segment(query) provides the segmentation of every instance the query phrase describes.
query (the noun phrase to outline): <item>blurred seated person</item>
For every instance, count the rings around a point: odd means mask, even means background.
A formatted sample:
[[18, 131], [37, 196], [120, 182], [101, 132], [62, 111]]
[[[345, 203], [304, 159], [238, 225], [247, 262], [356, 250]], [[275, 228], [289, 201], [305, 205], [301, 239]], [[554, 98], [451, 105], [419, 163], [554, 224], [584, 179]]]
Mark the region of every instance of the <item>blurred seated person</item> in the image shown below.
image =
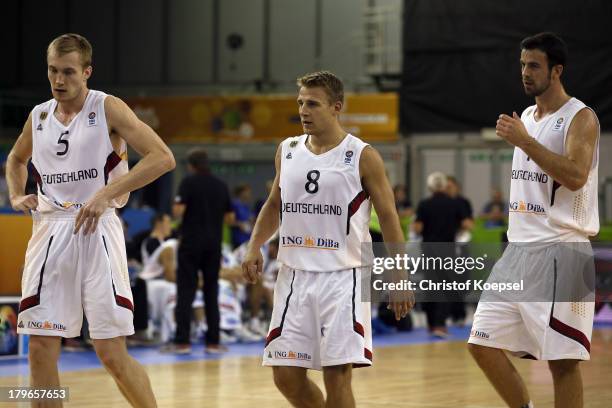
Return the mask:
[[234, 198], [232, 201], [232, 209], [235, 215], [235, 217], [231, 226], [231, 236], [233, 248], [237, 248], [244, 243], [249, 241], [254, 223], [255, 217], [251, 202], [252, 200], [252, 191], [250, 186], [246, 184], [239, 184], [234, 191]]
[[506, 220], [508, 216], [508, 208], [507, 204], [503, 198], [501, 191], [497, 189], [492, 189], [491, 200], [484, 205], [482, 212], [482, 217], [485, 221], [485, 227], [489, 228], [506, 226]]
[[404, 238], [408, 238], [408, 227], [410, 223], [411, 218], [414, 212], [412, 208], [411, 201], [408, 199], [405, 185], [401, 184], [396, 184], [393, 188], [396, 209], [400, 219], [400, 223], [402, 230], [404, 233]]
[[498, 204], [491, 204], [489, 213], [482, 216], [485, 220], [484, 227], [487, 228], [492, 228], [505, 227], [507, 226], [506, 219], [506, 215], [503, 210], [502, 206]]

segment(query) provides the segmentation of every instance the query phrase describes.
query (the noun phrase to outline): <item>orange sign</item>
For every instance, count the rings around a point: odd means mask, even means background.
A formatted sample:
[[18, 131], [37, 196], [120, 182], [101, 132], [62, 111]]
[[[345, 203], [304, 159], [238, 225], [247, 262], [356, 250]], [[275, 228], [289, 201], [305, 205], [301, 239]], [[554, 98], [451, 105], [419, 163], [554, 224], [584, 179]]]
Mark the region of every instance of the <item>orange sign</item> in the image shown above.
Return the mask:
[[[151, 126], [166, 142], [228, 142], [271, 141], [280, 140], [303, 133], [298, 112], [298, 108], [295, 95], [252, 95], [248, 96], [184, 96], [127, 98], [126, 101], [143, 121]], [[396, 93], [383, 93], [379, 94], [350, 94], [345, 96], [345, 107], [341, 117], [341, 122], [346, 130], [368, 141], [395, 141], [398, 137], [398, 98]]]

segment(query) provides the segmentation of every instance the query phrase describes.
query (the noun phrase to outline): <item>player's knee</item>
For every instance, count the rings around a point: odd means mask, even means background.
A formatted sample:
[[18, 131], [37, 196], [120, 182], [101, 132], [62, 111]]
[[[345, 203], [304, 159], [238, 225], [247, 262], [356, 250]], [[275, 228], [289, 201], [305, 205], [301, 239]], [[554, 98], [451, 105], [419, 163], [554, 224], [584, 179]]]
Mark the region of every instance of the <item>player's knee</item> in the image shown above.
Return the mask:
[[477, 361], [481, 360], [487, 357], [492, 349], [488, 347], [483, 346], [471, 343], [468, 343], [468, 350], [474, 359]]
[[103, 365], [115, 378], [119, 378], [123, 376], [126, 370], [126, 363], [125, 359], [118, 355], [118, 353], [113, 353], [107, 350], [102, 350], [97, 352], [98, 357], [100, 361]]
[[351, 365], [347, 365], [331, 366], [324, 368], [323, 374], [325, 387], [328, 392], [335, 390], [350, 388], [351, 384], [352, 373], [352, 369]]
[[306, 382], [306, 375], [300, 371], [293, 370], [293, 367], [273, 367], [273, 376], [275, 385], [283, 394], [289, 398], [298, 396], [304, 389], [304, 386]]
[[31, 366], [37, 366], [57, 363], [59, 356], [59, 352], [55, 352], [56, 346], [50, 338], [32, 336], [29, 341], [28, 350], [29, 358]]
[[579, 360], [550, 360], [548, 364], [553, 377], [562, 377], [569, 374], [573, 373], [579, 369]]

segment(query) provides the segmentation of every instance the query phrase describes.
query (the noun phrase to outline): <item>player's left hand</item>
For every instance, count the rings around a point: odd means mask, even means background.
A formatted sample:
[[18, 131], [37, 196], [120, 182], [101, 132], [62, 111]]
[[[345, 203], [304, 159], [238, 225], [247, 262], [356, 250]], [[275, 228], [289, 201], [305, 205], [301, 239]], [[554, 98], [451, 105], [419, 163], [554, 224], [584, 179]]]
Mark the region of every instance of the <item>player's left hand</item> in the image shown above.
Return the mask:
[[80, 209], [75, 220], [75, 225], [74, 234], [77, 234], [82, 226], [83, 230], [83, 234], [86, 235], [95, 232], [100, 216], [109, 208], [110, 200], [100, 195], [96, 195]]
[[389, 298], [389, 304], [386, 308], [393, 310], [395, 317], [398, 321], [406, 316], [415, 305], [415, 301], [414, 292], [410, 290], [394, 290], [390, 291]]
[[514, 111], [512, 117], [505, 114], [501, 114], [498, 119], [496, 125], [496, 134], [514, 146], [521, 147], [523, 143], [529, 139], [530, 137], [523, 123], [515, 111]]

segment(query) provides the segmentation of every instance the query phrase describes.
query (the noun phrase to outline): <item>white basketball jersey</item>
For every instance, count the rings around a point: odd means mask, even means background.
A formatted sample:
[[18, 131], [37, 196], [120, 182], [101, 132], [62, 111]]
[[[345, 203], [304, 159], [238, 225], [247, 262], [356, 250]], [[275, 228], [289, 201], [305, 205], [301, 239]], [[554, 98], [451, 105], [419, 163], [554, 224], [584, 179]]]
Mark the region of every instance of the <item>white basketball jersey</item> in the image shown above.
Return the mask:
[[[76, 211], [96, 193], [113, 179], [128, 172], [127, 152], [126, 143], [122, 141], [119, 154], [115, 152], [111, 143], [104, 108], [105, 93], [90, 89], [82, 109], [66, 127], [54, 116], [58, 102], [53, 99], [35, 107], [32, 112], [32, 132], [33, 148], [32, 161], [34, 176], [38, 186], [38, 211], [44, 212], [53, 211]], [[128, 194], [112, 201], [111, 207], [122, 207], [127, 202]]]
[[[368, 250], [371, 251], [368, 225], [370, 218], [371, 203], [367, 194], [362, 187], [359, 170], [359, 162], [362, 150], [368, 145], [356, 137], [348, 134], [339, 145], [327, 152], [317, 155], [311, 152], [305, 145], [308, 135], [289, 138], [282, 143], [281, 152], [282, 156], [280, 178], [281, 205], [278, 260], [290, 268], [315, 272], [323, 272], [340, 270], [363, 266], [362, 255], [362, 243], [366, 243]], [[365, 254], [364, 259], [371, 260], [371, 255]]]
[[[176, 255], [178, 247], [178, 239], [169, 239], [161, 243], [150, 255], [146, 250], [146, 239], [141, 246], [141, 253], [143, 264], [143, 269], [138, 275], [141, 279], [146, 280], [160, 278], [164, 278], [164, 270], [162, 265], [159, 260], [161, 252], [170, 247]], [[175, 257], [175, 263], [176, 261], [176, 256]]]
[[[515, 148], [512, 169], [509, 209], [509, 219], [508, 238], [510, 242], [539, 242], [584, 241], [599, 231], [598, 202], [598, 150], [599, 136], [593, 156], [592, 164], [586, 184], [580, 189], [574, 192], [561, 185], [549, 176], [519, 148]], [[521, 118], [529, 134], [547, 149], [560, 155], [564, 155], [566, 136], [575, 115], [581, 110], [588, 107], [576, 98], [572, 98], [557, 111], [537, 121], [534, 117], [536, 105], [529, 107], [522, 113]]]

